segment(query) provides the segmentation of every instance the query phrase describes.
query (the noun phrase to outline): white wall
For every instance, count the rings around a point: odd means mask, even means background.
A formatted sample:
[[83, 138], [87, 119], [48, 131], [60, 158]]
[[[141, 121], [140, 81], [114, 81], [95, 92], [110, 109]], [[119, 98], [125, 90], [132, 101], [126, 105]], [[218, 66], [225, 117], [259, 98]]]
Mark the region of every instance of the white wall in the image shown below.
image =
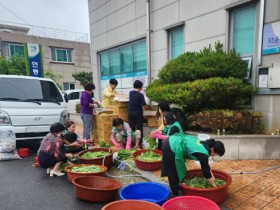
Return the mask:
[[[212, 45], [218, 41], [224, 44], [224, 49], [227, 50], [228, 42], [229, 14], [227, 9], [245, 3], [259, 1], [247, 0], [217, 0], [213, 1], [199, 0], [151, 0], [151, 70], [152, 80], [157, 78], [158, 71], [168, 62], [168, 34], [166, 28], [170, 27], [175, 24], [182, 22], [184, 23], [184, 47], [185, 51], [198, 51], [207, 46]], [[101, 96], [97, 57], [97, 52], [104, 50], [130, 42], [146, 36], [146, 0], [89, 0], [89, 8], [91, 35], [92, 53], [92, 66], [94, 74], [95, 83]], [[269, 0], [266, 9], [272, 12], [266, 11], [265, 16], [266, 20], [273, 21], [280, 19], [279, 0]], [[263, 65], [268, 66], [273, 63], [279, 65], [279, 53], [278, 55], [266, 56], [263, 60]], [[256, 62], [256, 53], [254, 57], [252, 78], [251, 81], [255, 85], [257, 75], [256, 72], [258, 68]], [[271, 124], [274, 111], [270, 115], [270, 111], [264, 113], [269, 129], [275, 129]], [[261, 107], [257, 104], [266, 99], [260, 96], [254, 101], [254, 107]], [[257, 49], [257, 36], [256, 34], [255, 49]], [[256, 32], [258, 29], [258, 21], [256, 23]], [[259, 15], [257, 11], [257, 21]]]

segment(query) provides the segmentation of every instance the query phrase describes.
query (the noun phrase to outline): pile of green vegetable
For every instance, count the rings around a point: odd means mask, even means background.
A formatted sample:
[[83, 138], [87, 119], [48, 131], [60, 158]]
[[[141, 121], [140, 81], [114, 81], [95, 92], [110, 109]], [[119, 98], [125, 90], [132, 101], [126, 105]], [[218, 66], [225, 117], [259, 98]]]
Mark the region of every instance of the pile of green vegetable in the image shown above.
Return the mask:
[[80, 157], [82, 158], [89, 159], [93, 159], [102, 157], [106, 156], [110, 154], [109, 152], [100, 151], [94, 152], [90, 152], [90, 151], [85, 153]]
[[95, 173], [102, 172], [103, 170], [103, 168], [98, 166], [90, 165], [83, 165], [79, 166], [74, 166], [70, 168], [71, 173], [72, 172], [81, 173]]
[[136, 151], [136, 149], [132, 149], [128, 150], [126, 149], [122, 149], [118, 151], [118, 156], [116, 157], [120, 160], [126, 160], [132, 158], [132, 154]]
[[59, 167], [59, 171], [61, 172], [65, 172], [65, 168], [70, 165], [67, 161], [66, 163], [61, 164]]
[[157, 146], [158, 145], [155, 138], [152, 138], [148, 136], [146, 137], [145, 138], [146, 141], [149, 145], [149, 149], [155, 149]]
[[110, 148], [112, 146], [110, 144], [104, 141], [101, 141], [99, 144], [100, 147]]
[[[207, 179], [203, 177], [193, 176], [187, 179], [184, 179], [183, 182], [185, 185], [196, 188], [212, 188], [211, 184], [209, 183]], [[221, 186], [227, 183], [226, 182], [226, 181], [219, 179], [215, 179], [215, 182], [217, 186]]]
[[149, 151], [141, 153], [138, 157], [137, 155], [137, 159], [143, 161], [151, 162], [160, 161], [162, 160], [162, 156], [161, 155], [154, 152], [150, 150]]

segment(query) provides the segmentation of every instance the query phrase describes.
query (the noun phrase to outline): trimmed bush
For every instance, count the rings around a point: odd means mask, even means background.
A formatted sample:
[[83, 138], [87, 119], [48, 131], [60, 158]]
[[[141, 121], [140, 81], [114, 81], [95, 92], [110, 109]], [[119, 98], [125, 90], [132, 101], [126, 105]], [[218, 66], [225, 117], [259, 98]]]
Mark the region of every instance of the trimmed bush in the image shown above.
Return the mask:
[[164, 84], [159, 80], [154, 81], [152, 84], [147, 87], [146, 92], [147, 96], [153, 101], [159, 102], [164, 101], [171, 104], [177, 104], [183, 107], [188, 112], [199, 110], [208, 109], [214, 109], [229, 108], [233, 109], [237, 108], [246, 103], [250, 96], [255, 90], [251, 84], [244, 83], [241, 79], [233, 78], [234, 77], [224, 78], [217, 77], [203, 80], [196, 80], [192, 82], [188, 82], [173, 84]]
[[219, 128], [221, 135], [224, 128], [227, 134], [236, 133], [256, 134], [260, 134], [264, 133], [264, 127], [263, 123], [261, 119], [262, 115], [260, 112], [239, 111], [231, 110], [210, 110], [206, 111], [200, 112], [199, 113], [188, 116], [188, 121], [190, 129], [200, 131], [207, 132], [216, 133]]
[[241, 79], [245, 77], [247, 73], [247, 66], [246, 62], [241, 59], [235, 51], [230, 51], [228, 54], [224, 52], [222, 48], [222, 44], [218, 43], [215, 46], [215, 52], [210, 46], [197, 53], [195, 52], [187, 52], [183, 54], [177, 58], [167, 63], [161, 70], [158, 75], [158, 77], [161, 82], [170, 84], [175, 83], [179, 83], [189, 81], [193, 81], [197, 79], [206, 79], [212, 77], [219, 77], [226, 78], [230, 76]]

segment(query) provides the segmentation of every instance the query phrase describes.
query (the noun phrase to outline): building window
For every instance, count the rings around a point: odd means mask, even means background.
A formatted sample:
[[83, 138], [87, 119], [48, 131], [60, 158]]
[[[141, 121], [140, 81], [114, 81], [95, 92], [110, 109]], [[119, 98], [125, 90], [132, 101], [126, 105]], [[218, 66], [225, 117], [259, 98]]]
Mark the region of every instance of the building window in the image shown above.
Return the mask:
[[76, 83], [63, 83], [64, 90], [72, 90], [76, 89], [75, 84]]
[[119, 47], [103, 52], [99, 54], [100, 58], [100, 66], [101, 76], [121, 75], [122, 74], [137, 72], [141, 71], [145, 71], [147, 70], [146, 47], [146, 41], [144, 40], [145, 41], [140, 41]]
[[231, 49], [236, 49], [234, 50], [242, 56], [251, 55], [252, 55], [254, 51], [255, 26], [256, 12], [256, 7], [255, 5], [251, 5], [249, 6], [248, 6], [232, 10], [231, 13], [231, 38], [230, 43]]
[[120, 50], [121, 69], [122, 69], [124, 73], [132, 72], [133, 70], [133, 58], [132, 45], [127, 45], [129, 46], [121, 47]]
[[109, 62], [109, 57], [108, 52], [107, 52], [100, 54], [100, 64], [101, 74], [102, 76], [106, 76], [110, 75]]
[[72, 63], [72, 49], [67, 49], [57, 48], [51, 47], [51, 60], [55, 62], [63, 62]]
[[11, 57], [17, 54], [23, 57], [24, 57], [24, 46], [21, 44], [15, 44], [10, 43], [6, 44], [8, 45], [8, 57]]
[[119, 74], [121, 73], [120, 62], [121, 64], [120, 58], [120, 54], [119, 49], [116, 49], [109, 51], [109, 58], [110, 70], [111, 74], [115, 74], [113, 75]]
[[169, 57], [170, 59], [174, 59], [178, 57], [180, 55], [184, 53], [184, 38], [183, 27], [178, 27], [168, 30], [169, 34]]
[[134, 71], [142, 71], [147, 69], [147, 65], [146, 52], [146, 42], [141, 42], [133, 44], [133, 65]]

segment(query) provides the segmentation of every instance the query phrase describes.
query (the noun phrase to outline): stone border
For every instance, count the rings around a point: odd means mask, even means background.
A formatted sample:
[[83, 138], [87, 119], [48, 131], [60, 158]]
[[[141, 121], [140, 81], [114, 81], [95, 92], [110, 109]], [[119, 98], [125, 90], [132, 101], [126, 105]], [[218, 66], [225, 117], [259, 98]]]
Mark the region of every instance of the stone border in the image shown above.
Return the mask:
[[[218, 157], [217, 159], [243, 160], [247, 160], [251, 159], [254, 160], [280, 160], [280, 136], [272, 135], [219, 135], [221, 136], [215, 135], [211, 135], [211, 137], [224, 143], [226, 151], [225, 155], [222, 157]], [[190, 134], [196, 135], [199, 133], [191, 132]]]

